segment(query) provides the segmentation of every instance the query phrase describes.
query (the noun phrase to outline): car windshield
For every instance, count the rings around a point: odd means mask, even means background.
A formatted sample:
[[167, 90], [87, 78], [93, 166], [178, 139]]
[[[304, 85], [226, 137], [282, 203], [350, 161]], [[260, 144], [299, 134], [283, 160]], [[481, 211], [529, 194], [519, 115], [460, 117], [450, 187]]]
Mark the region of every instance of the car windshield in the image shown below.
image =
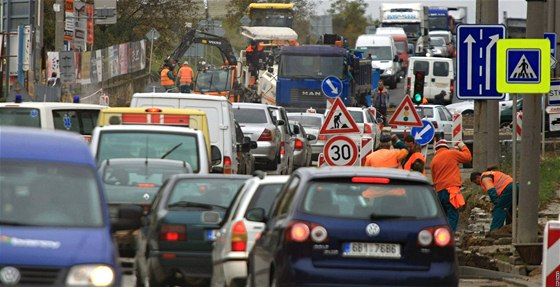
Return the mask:
[[226, 208], [230, 205], [237, 192], [245, 182], [247, 178], [194, 178], [192, 179], [182, 179], [176, 183], [172, 190], [167, 203], [168, 207], [181, 206], [186, 207], [200, 205], [208, 205]]
[[374, 47], [358, 47], [358, 50], [362, 50], [364, 54], [364, 55], [368, 56], [371, 55], [373, 61], [374, 60], [378, 60], [376, 61], [385, 60], [391, 60], [393, 59], [393, 55], [390, 47], [388, 46], [378, 46]]
[[305, 188], [305, 196], [301, 207], [304, 212], [315, 215], [337, 217], [368, 219], [399, 218], [431, 218], [439, 215], [437, 200], [433, 194], [433, 189], [427, 185], [422, 185], [391, 183], [387, 184], [363, 183], [353, 182], [349, 179], [348, 181], [313, 181]]
[[53, 162], [21, 161], [0, 160], [0, 225], [64, 226], [68, 227], [103, 227], [102, 206], [100, 196], [100, 187], [97, 182], [95, 171], [87, 167]]
[[241, 124], [250, 124], [254, 123], [261, 124], [267, 123], [266, 110], [262, 109], [244, 108], [233, 107], [234, 116], [235, 120], [236, 120]]
[[322, 121], [321, 117], [313, 116], [308, 116], [296, 114], [296, 115], [289, 114], [288, 117], [292, 120], [300, 122], [303, 127], [308, 128], [316, 129], [320, 129], [322, 125]]
[[279, 77], [286, 78], [310, 78], [323, 79], [327, 76], [335, 76], [341, 78], [345, 78], [343, 71], [344, 63], [344, 56], [331, 56], [291, 55], [287, 54], [281, 56], [279, 71]]
[[408, 46], [406, 42], [402, 41], [395, 41], [395, 44], [398, 52], [400, 53], [407, 52], [408, 50]]
[[231, 71], [227, 69], [218, 69], [214, 70], [209, 70], [203, 71], [198, 73], [196, 80], [196, 84], [195, 91], [204, 92], [213, 92], [226, 91], [230, 90], [230, 75]]
[[4, 107], [0, 109], [0, 126], [12, 126], [31, 127], [35, 127], [40, 128], [41, 126], [40, 113], [39, 109], [30, 108]]
[[187, 162], [191, 166], [194, 173], [199, 173], [200, 164], [200, 159], [196, 134], [189, 134], [165, 132], [150, 132], [144, 131], [140, 132], [126, 131], [120, 131], [118, 132], [102, 132], [100, 136], [97, 156], [98, 164], [104, 160], [118, 158], [146, 158], [167, 159], [183, 161]]
[[443, 38], [439, 37], [435, 37], [430, 39], [430, 44], [433, 46], [438, 46], [440, 47], [445, 46], [445, 42]]

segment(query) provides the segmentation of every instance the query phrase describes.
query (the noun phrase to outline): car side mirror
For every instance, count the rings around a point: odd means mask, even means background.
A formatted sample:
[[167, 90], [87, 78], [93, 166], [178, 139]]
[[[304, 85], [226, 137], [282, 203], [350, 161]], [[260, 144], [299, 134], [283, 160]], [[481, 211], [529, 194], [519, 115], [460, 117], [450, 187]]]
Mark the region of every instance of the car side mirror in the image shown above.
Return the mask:
[[277, 125], [285, 125], [285, 121], [280, 119], [278, 120], [277, 121]]
[[274, 68], [270, 67], [266, 70], [270, 73], [274, 73]]
[[245, 153], [250, 151], [251, 147], [251, 142], [249, 137], [244, 137], [243, 139], [243, 143], [241, 145], [241, 152], [243, 152]]
[[255, 208], [248, 210], [245, 217], [247, 220], [257, 222], [263, 222], [263, 224], [266, 220], [265, 210], [262, 208]]
[[317, 138], [315, 135], [309, 134], [308, 133], [307, 138], [310, 142], [311, 141], [318, 139]]
[[394, 62], [398, 62], [399, 60], [399, 56], [397, 55], [395, 55], [393, 59]]
[[299, 132], [301, 132], [299, 127], [298, 125], [294, 125], [293, 128], [293, 133], [296, 135], [301, 133]]
[[119, 206], [117, 214], [117, 218], [112, 219], [111, 225], [112, 231], [127, 230], [132, 230], [139, 229], [142, 225], [143, 207], [136, 205], [122, 205], [124, 206]]
[[219, 166], [212, 166], [211, 171], [211, 173], [223, 174], [223, 167]]
[[251, 141], [250, 144], [251, 149], [256, 149], [258, 146], [257, 142], [255, 141]]
[[222, 156], [220, 150], [217, 146], [213, 145], [211, 147], [211, 161], [212, 165], [216, 165], [220, 164], [222, 160]]

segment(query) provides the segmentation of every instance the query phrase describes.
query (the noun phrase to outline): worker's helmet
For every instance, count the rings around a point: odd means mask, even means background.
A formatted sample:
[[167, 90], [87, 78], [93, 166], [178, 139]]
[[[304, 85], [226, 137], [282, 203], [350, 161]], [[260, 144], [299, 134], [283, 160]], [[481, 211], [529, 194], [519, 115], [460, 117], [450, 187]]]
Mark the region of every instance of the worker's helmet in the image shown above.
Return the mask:
[[184, 61], [183, 64], [184, 65], [188, 65], [190, 63], [188, 61]]

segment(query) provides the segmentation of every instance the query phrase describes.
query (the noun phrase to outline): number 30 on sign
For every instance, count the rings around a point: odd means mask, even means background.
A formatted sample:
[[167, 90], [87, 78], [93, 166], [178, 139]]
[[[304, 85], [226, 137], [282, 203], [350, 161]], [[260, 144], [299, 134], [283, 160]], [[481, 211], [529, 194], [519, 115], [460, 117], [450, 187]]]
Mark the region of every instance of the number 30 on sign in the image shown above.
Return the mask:
[[334, 136], [327, 141], [324, 147], [323, 153], [325, 156], [325, 161], [331, 166], [350, 166], [354, 165], [358, 157], [358, 149], [356, 144], [351, 138], [344, 136]]

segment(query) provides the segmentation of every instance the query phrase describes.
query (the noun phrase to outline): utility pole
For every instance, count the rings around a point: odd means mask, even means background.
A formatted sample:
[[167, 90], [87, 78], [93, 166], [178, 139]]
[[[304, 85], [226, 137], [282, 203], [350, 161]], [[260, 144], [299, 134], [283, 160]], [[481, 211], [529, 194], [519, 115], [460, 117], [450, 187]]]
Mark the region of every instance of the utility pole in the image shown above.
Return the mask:
[[[483, 171], [487, 169], [489, 165], [494, 165], [498, 163], [499, 155], [499, 113], [497, 100], [475, 100], [475, 112], [474, 116], [475, 120], [474, 130], [473, 165], [474, 170]], [[477, 0], [476, 5], [476, 24], [498, 24], [498, 0]]]
[[[53, 8], [55, 12], [56, 16], [55, 33], [55, 51], [63, 51], [64, 49], [64, 31], [65, 27], [64, 18], [65, 8], [65, 4], [64, 0], [56, 0], [56, 3], [55, 3]], [[51, 75], [46, 75], [49, 76]]]
[[[521, 145], [520, 166], [520, 185], [519, 202], [518, 243], [536, 243], [538, 240], [538, 210], [539, 188], [540, 164], [540, 136], [542, 111], [541, 108], [541, 102], [542, 94], [525, 94], [523, 97], [523, 129]], [[527, 2], [527, 23], [526, 38], [533, 38], [542, 39], [546, 23], [546, 18], [542, 15], [547, 15], [546, 10], [547, 5], [545, 0], [532, 0]]]

